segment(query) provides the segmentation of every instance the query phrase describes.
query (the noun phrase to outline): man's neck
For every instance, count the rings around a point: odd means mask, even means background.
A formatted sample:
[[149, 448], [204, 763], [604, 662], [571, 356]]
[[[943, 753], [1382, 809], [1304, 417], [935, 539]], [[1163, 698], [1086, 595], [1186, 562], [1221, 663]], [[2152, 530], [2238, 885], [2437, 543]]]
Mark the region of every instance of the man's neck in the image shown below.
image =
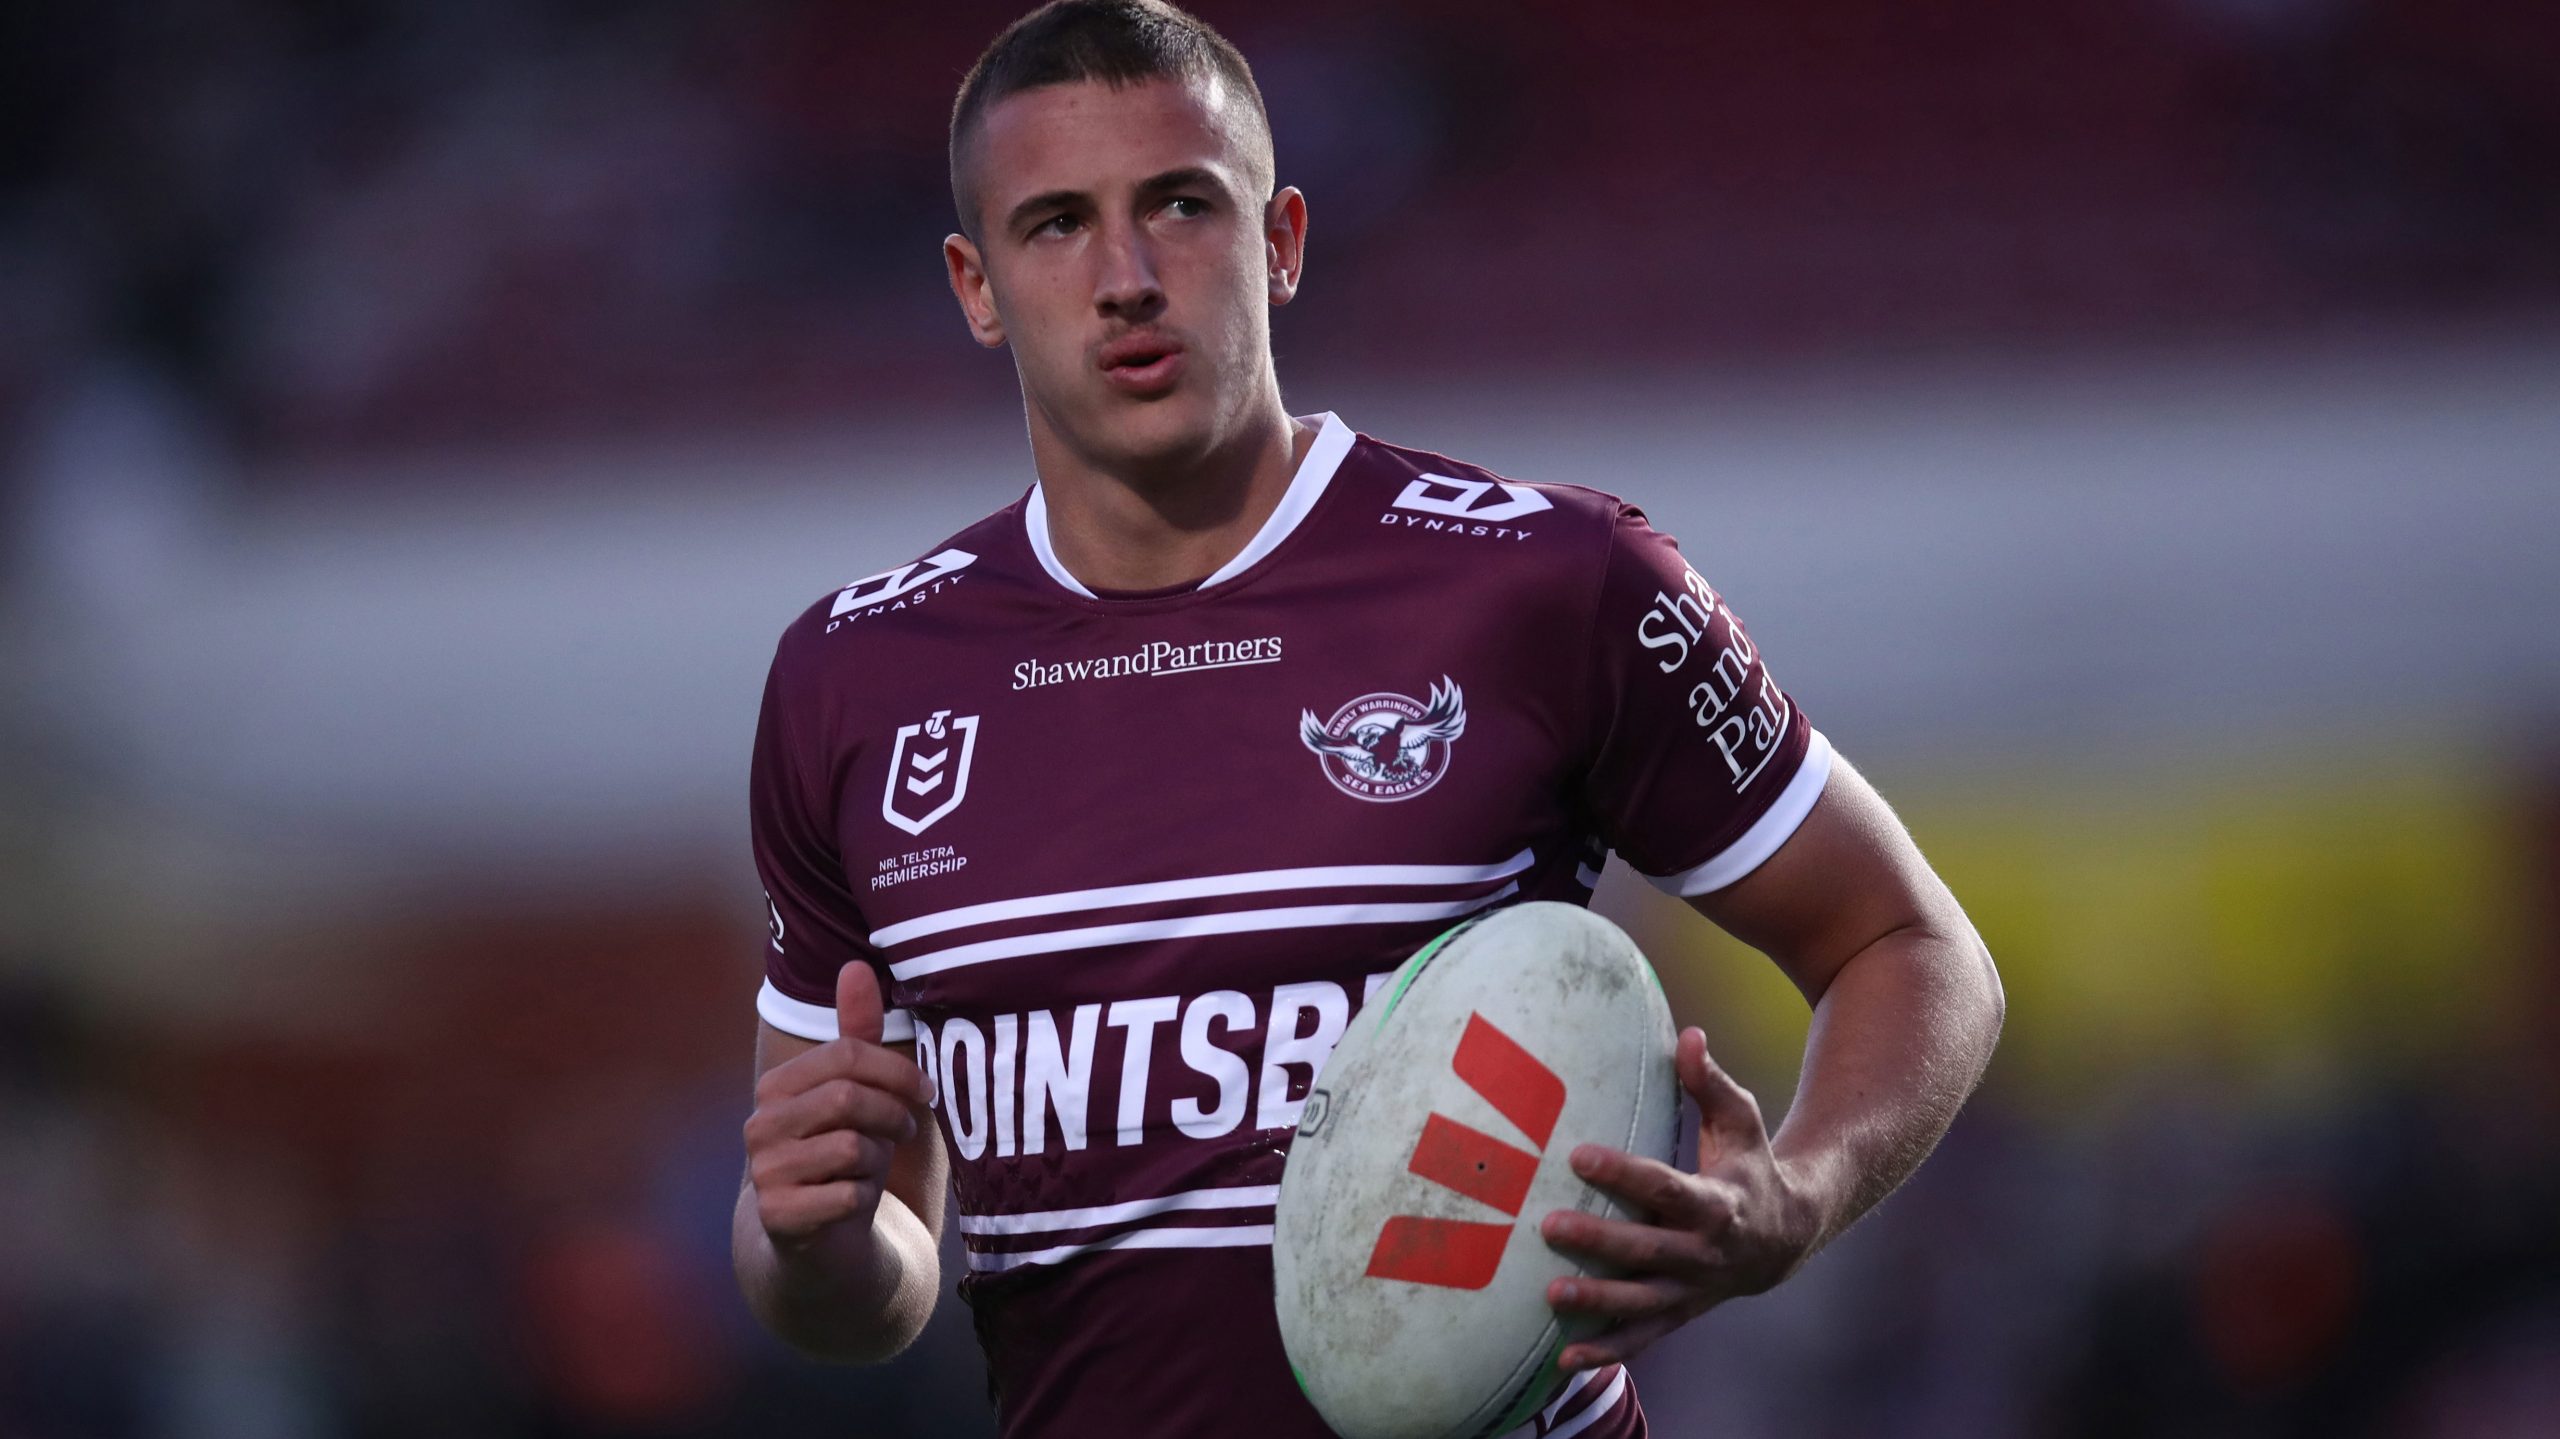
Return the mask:
[[1120, 474], [1075, 454], [1058, 436], [1033, 432], [1033, 450], [1047, 511], [1050, 542], [1059, 562], [1086, 587], [1102, 591], [1149, 591], [1196, 583], [1214, 573], [1245, 548], [1280, 503], [1318, 428], [1291, 418], [1275, 399], [1266, 416], [1233, 436], [1199, 461], [1170, 474]]

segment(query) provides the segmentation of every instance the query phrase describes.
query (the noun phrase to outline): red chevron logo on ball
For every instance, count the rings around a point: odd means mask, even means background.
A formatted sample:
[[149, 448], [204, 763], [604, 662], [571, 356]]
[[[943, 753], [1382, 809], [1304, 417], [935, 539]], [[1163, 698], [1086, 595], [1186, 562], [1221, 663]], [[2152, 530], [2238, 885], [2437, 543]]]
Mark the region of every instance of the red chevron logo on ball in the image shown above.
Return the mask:
[[1453, 1059], [1453, 1072], [1533, 1141], [1536, 1151], [1525, 1150], [1436, 1113], [1430, 1114], [1408, 1164], [1408, 1171], [1508, 1215], [1514, 1223], [1492, 1223], [1397, 1215], [1386, 1220], [1365, 1273], [1373, 1277], [1470, 1290], [1482, 1289], [1492, 1281], [1565, 1100], [1566, 1086], [1556, 1073], [1480, 1015], [1472, 1012]]

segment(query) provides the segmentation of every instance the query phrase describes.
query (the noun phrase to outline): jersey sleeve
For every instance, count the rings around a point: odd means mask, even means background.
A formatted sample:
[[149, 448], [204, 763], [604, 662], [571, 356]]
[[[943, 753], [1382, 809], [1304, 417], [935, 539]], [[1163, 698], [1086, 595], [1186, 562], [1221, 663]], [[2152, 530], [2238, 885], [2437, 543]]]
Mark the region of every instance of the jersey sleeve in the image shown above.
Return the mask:
[[1638, 508], [1617, 507], [1590, 647], [1594, 752], [1584, 798], [1599, 837], [1660, 888], [1686, 897], [1730, 886], [1758, 867], [1792, 835], [1820, 796], [1831, 767], [1831, 747], [1773, 678], [1742, 624], [1721, 596], [1681, 555], [1674, 539], [1652, 528]]
[[[810, 781], [831, 771], [825, 755], [807, 752], [793, 720], [780, 652], [765, 686], [750, 762], [750, 837], [755, 867], [763, 887], [768, 925], [765, 980], [756, 1001], [759, 1015], [778, 1030], [822, 1042], [838, 1037], [834, 984], [843, 964], [859, 962], [872, 966], [886, 1000], [892, 983], [884, 955], [868, 943], [868, 931], [847, 882], [836, 842], [832, 789]], [[913, 1039], [912, 1016], [894, 1007], [885, 1013], [883, 1040], [894, 1043]]]

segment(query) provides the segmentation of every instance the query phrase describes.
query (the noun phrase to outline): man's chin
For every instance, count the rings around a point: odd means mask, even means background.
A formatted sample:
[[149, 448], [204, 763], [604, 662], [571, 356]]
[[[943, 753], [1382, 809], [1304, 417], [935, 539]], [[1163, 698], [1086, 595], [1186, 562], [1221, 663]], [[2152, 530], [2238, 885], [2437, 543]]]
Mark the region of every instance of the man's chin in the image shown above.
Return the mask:
[[1178, 391], [1158, 398], [1136, 401], [1113, 395], [1088, 415], [1092, 426], [1085, 437], [1089, 453], [1110, 466], [1139, 472], [1154, 471], [1196, 463], [1213, 451], [1220, 435], [1211, 410], [1195, 395]]

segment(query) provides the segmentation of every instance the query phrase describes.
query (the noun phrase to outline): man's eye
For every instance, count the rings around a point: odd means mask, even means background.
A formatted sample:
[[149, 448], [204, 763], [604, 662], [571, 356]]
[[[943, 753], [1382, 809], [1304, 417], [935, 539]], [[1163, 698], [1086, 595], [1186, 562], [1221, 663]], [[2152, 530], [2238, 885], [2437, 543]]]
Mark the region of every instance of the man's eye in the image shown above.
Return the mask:
[[1072, 232], [1079, 223], [1075, 216], [1068, 214], [1060, 214], [1043, 222], [1033, 230], [1035, 235], [1049, 234], [1064, 235]]
[[1182, 218], [1196, 218], [1206, 215], [1209, 211], [1210, 207], [1207, 201], [1194, 197], [1175, 197], [1167, 202], [1167, 208]]

